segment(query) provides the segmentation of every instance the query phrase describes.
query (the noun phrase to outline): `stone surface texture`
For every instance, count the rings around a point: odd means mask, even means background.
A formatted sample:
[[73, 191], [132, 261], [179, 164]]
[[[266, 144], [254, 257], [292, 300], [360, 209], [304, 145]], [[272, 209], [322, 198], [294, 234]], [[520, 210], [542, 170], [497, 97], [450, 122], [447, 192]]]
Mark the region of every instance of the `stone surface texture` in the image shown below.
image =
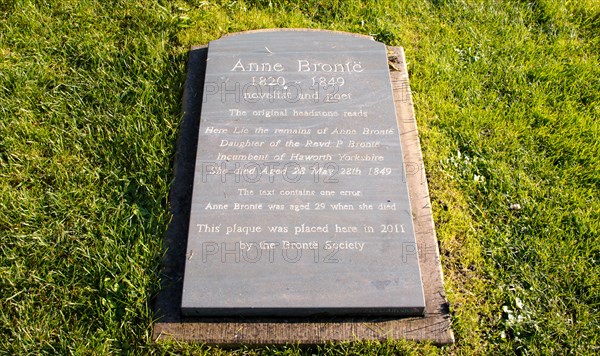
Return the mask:
[[404, 165], [385, 45], [368, 38], [329, 32], [278, 31], [247, 33], [223, 38], [209, 43], [197, 149], [181, 312], [187, 315], [214, 316], [378, 315], [422, 315], [425, 305], [406, 176], [409, 165]]

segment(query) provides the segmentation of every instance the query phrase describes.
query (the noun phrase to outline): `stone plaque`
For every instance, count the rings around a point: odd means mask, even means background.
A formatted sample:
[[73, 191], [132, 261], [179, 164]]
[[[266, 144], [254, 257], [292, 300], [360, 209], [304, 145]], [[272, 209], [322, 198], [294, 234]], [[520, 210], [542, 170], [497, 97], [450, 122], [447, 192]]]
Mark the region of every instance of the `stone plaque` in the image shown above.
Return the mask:
[[298, 316], [322, 314], [337, 315], [423, 315], [425, 305], [408, 191], [385, 46], [367, 37], [332, 32], [279, 31], [242, 33], [209, 43], [199, 132], [181, 309], [187, 316]]

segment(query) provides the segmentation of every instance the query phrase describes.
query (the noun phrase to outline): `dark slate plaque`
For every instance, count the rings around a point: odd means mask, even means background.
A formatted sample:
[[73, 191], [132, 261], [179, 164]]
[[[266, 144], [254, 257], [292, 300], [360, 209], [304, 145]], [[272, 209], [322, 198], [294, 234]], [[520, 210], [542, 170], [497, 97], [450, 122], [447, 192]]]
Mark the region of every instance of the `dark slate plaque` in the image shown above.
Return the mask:
[[192, 200], [181, 313], [192, 316], [228, 316], [245, 315], [298, 316], [318, 314], [345, 315], [422, 315], [425, 305], [410, 205], [385, 46], [366, 37], [330, 32], [279, 31], [247, 33], [223, 38], [209, 44]]

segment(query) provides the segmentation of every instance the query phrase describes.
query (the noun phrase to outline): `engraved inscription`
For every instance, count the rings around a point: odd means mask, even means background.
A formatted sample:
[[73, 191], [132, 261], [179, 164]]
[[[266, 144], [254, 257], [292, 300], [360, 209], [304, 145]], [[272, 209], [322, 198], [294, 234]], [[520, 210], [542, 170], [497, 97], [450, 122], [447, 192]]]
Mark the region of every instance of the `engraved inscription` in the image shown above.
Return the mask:
[[[365, 79], [356, 76], [370, 69], [359, 59], [350, 59], [340, 62], [332, 62], [298, 59], [288, 61], [252, 61], [235, 57], [230, 63], [228, 72], [234, 73], [221, 78], [227, 83], [235, 83], [234, 88], [248, 88], [240, 97], [222, 101], [227, 105], [223, 110], [225, 120], [202, 123], [201, 134], [215, 144], [207, 160], [202, 161], [202, 176], [220, 183], [224, 194], [209, 196], [202, 209], [207, 212], [238, 211], [258, 212], [268, 211], [270, 215], [304, 223], [292, 226], [273, 225], [266, 221], [256, 225], [229, 225], [218, 231], [201, 228], [194, 237], [204, 238], [203, 233], [219, 233], [225, 236], [257, 236], [265, 232], [278, 235], [279, 241], [267, 244], [269, 249], [329, 249], [336, 248], [363, 252], [368, 247], [369, 241], [339, 243], [328, 240], [331, 236], [346, 236], [362, 239], [368, 234], [402, 235], [407, 233], [403, 224], [382, 224], [378, 227], [365, 224], [361, 227], [347, 224], [356, 211], [397, 212], [399, 201], [383, 200], [356, 185], [367, 177], [370, 185], [387, 184], [389, 175], [402, 180], [405, 172], [400, 164], [387, 164], [399, 159], [396, 155], [386, 154], [390, 147], [398, 146], [398, 133], [394, 117], [383, 118], [370, 116], [362, 100], [352, 93], [339, 92], [348, 83], [359, 83]], [[292, 98], [292, 94], [310, 101], [323, 95], [331, 102], [345, 101], [343, 106], [269, 108], [274, 97]], [[328, 224], [310, 225], [315, 213], [334, 212]], [[323, 236], [322, 241], [308, 243], [287, 241], [289, 237]], [[314, 76], [291, 77], [296, 72], [310, 72], [318, 75]], [[311, 189], [294, 189], [293, 183], [304, 185], [312, 182]], [[307, 125], [304, 119], [319, 118], [319, 123]], [[255, 241], [241, 241], [247, 246], [261, 246]], [[289, 204], [290, 197], [301, 198], [299, 203]], [[264, 127], [264, 119], [271, 119], [269, 127]], [[344, 179], [343, 185], [334, 185]], [[304, 92], [315, 96], [303, 96]], [[285, 83], [294, 83], [293, 88]]]

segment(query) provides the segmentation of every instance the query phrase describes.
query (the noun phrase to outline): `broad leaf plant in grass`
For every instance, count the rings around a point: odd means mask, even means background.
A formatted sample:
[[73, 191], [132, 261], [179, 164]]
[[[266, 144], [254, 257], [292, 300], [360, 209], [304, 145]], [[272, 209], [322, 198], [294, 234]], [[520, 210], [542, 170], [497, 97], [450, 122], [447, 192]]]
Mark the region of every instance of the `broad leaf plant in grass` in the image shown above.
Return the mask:
[[[0, 354], [9, 354], [399, 354], [597, 354], [600, 336], [600, 204], [598, 194], [600, 190], [600, 4], [597, 0], [563, 1], [324, 1], [182, 1], [0, 0]], [[163, 238], [170, 219], [168, 196], [173, 176], [173, 161], [181, 116], [181, 98], [189, 48], [233, 32], [281, 26], [345, 31], [370, 35], [381, 42], [405, 48], [450, 305], [456, 344], [444, 347], [406, 341], [356, 342], [324, 345], [226, 349], [178, 342], [153, 343], [151, 335], [154, 316], [151, 300], [158, 290]]]

